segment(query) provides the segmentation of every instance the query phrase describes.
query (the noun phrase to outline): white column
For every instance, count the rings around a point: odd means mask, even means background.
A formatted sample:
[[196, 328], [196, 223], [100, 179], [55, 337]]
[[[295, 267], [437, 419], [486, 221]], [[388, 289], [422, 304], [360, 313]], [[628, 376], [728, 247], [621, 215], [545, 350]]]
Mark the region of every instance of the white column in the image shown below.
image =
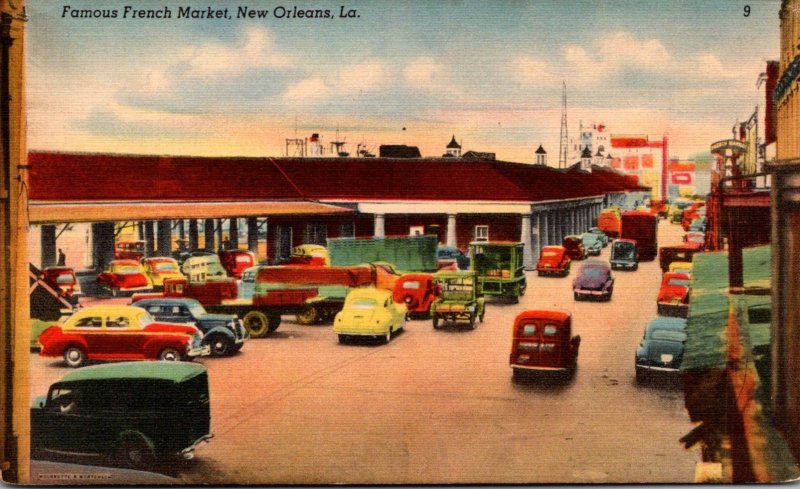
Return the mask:
[[456, 220], [456, 214], [448, 214], [447, 217], [446, 246], [457, 247]]
[[384, 214], [375, 214], [374, 221], [374, 237], [378, 237], [381, 238], [385, 237]]
[[531, 225], [531, 214], [523, 214], [521, 217], [521, 233], [520, 240], [523, 244], [523, 267], [527, 270], [531, 270], [535, 268], [533, 260], [532, 242], [531, 237], [532, 232]]
[[549, 230], [548, 211], [542, 211], [540, 214], [539, 232], [540, 238], [540, 246], [544, 246], [549, 245]]

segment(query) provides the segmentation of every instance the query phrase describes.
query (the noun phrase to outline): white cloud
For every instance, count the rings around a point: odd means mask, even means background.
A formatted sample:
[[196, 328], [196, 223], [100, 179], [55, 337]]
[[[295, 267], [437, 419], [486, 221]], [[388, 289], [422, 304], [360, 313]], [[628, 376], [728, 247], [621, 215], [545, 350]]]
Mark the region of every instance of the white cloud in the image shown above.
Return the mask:
[[342, 67], [338, 75], [338, 79], [335, 84], [335, 88], [345, 94], [360, 91], [367, 91], [378, 90], [388, 85], [391, 79], [388, 69], [385, 62], [378, 60], [370, 60]]
[[265, 28], [252, 26], [244, 30], [240, 44], [234, 46], [217, 42], [211, 42], [197, 46], [184, 48], [179, 54], [179, 59], [189, 65], [191, 75], [202, 77], [235, 76], [241, 75], [249, 70], [261, 68], [283, 68], [289, 65], [288, 58], [275, 50], [269, 33]]
[[524, 56], [512, 61], [511, 65], [509, 68], [513, 76], [518, 80], [524, 83], [533, 83], [541, 85], [551, 84], [560, 80], [553, 70], [549, 63], [541, 59]]
[[321, 78], [311, 78], [299, 82], [293, 85], [286, 90], [282, 97], [285, 102], [294, 103], [309, 103], [327, 98], [330, 94], [330, 89]]
[[431, 58], [427, 57], [423, 57], [412, 60], [408, 63], [403, 70], [403, 78], [407, 86], [414, 88], [427, 89], [440, 88], [447, 85], [445, 67]]
[[624, 32], [616, 32], [601, 38], [598, 44], [598, 51], [601, 62], [612, 67], [630, 66], [658, 71], [669, 65], [671, 61], [671, 57], [661, 42], [657, 39], [639, 40]]

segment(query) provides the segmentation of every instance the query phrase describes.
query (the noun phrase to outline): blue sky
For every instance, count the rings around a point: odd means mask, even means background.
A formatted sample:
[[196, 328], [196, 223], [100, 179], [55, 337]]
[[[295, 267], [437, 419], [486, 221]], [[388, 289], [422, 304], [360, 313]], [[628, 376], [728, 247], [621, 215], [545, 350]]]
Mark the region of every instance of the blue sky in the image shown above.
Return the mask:
[[[505, 160], [528, 162], [542, 143], [556, 163], [559, 142], [562, 81], [567, 84], [569, 133], [577, 136], [578, 124], [604, 123], [612, 134], [670, 135], [671, 155], [686, 159], [728, 136], [735, 121], [747, 119], [763, 98], [755, 83], [767, 60], [779, 57], [779, 1], [752, 0], [748, 18], [743, 15], [744, 2], [738, 1], [416, 1], [296, 2], [254, 0], [249, 2], [55, 1], [28, 1], [28, 144], [32, 149], [202, 155], [282, 155], [285, 138], [320, 133], [325, 141], [334, 141], [337, 128], [354, 152], [356, 144], [417, 144], [424, 155], [439, 156], [454, 133], [467, 150], [492, 151]], [[65, 4], [76, 10], [116, 9], [121, 17], [125, 5], [157, 10], [171, 9], [173, 19], [86, 19], [63, 15]], [[274, 18], [276, 7], [331, 10], [334, 19]], [[180, 7], [229, 9], [231, 19], [176, 19]], [[270, 10], [269, 18], [257, 20], [236, 19], [238, 6]], [[341, 7], [357, 10], [358, 19], [337, 19]]]

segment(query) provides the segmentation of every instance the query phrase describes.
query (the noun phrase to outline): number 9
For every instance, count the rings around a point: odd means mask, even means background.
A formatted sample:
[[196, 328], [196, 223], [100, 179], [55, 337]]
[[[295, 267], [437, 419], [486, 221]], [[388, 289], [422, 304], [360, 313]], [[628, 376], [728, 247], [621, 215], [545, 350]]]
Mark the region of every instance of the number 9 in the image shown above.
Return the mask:
[[751, 13], [751, 9], [749, 5], [745, 5], [744, 8], [744, 17], [749, 17], [750, 13]]

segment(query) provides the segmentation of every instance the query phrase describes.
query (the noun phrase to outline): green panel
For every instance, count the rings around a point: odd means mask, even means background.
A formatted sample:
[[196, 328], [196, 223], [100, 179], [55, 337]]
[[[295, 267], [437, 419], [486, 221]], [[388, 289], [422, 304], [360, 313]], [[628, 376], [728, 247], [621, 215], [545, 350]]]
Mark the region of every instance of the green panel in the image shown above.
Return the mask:
[[381, 261], [394, 264], [398, 269], [406, 271], [433, 272], [437, 270], [437, 263], [436, 252], [438, 244], [437, 236], [431, 235], [424, 236], [392, 237], [384, 238], [339, 238], [326, 240], [332, 266], [346, 266]]
[[[714, 252], [696, 254], [693, 259], [693, 274], [689, 310], [687, 318], [687, 339], [685, 343], [685, 351], [681, 369], [687, 370], [725, 367], [727, 360], [727, 341], [726, 334], [729, 312], [732, 306], [741, 319], [743, 310], [755, 306], [767, 306], [770, 302], [770, 296], [753, 296], [749, 295], [731, 296], [727, 293], [728, 283], [728, 252]], [[771, 266], [771, 246], [761, 246], [743, 250], [745, 288], [769, 286]], [[769, 344], [769, 323], [759, 323], [743, 329], [743, 343], [748, 349], [752, 346], [765, 346]]]

